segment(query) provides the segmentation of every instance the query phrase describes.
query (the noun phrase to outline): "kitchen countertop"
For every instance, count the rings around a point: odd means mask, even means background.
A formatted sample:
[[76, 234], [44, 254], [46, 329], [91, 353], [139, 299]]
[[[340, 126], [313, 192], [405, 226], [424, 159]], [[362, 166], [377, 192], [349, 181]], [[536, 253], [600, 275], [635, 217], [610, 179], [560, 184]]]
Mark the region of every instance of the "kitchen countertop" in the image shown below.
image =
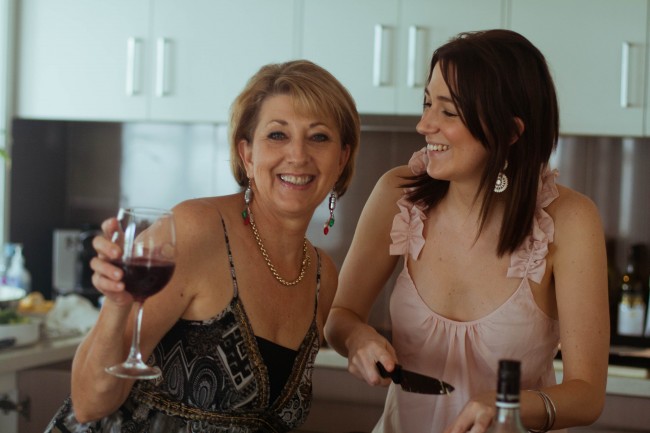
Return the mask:
[[78, 335], [73, 337], [49, 339], [43, 339], [36, 343], [28, 346], [9, 348], [0, 350], [0, 374], [9, 373], [68, 360], [72, 359], [79, 344], [83, 339], [83, 335]]
[[[83, 340], [83, 336], [74, 336], [74, 337], [51, 339], [44, 339], [35, 344], [27, 346], [0, 350], [0, 374], [9, 373], [72, 359], [79, 343]], [[638, 397], [650, 398], [650, 369], [639, 367], [633, 367], [614, 365], [609, 365], [608, 372], [607, 394], [611, 394]], [[315, 363], [316, 367], [347, 370], [347, 359], [340, 355], [330, 348], [322, 348], [317, 356]], [[562, 360], [555, 360], [554, 365], [558, 382], [562, 381]]]
[[[650, 398], [650, 369], [638, 367], [634, 367], [615, 365], [608, 366], [607, 394], [637, 397]], [[315, 363], [316, 367], [321, 367], [347, 370], [347, 359], [340, 355], [331, 348], [322, 348], [317, 356]], [[554, 366], [558, 383], [562, 380], [563, 365], [561, 360], [554, 360]]]

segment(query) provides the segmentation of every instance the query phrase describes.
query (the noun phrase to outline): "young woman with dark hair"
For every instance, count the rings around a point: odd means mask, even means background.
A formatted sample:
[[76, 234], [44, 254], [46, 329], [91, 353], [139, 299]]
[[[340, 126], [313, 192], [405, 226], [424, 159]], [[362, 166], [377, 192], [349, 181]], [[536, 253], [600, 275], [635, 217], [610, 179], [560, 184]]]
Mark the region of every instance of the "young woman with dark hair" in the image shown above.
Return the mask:
[[[555, 183], [556, 172], [547, 165], [558, 140], [558, 108], [554, 85], [544, 57], [524, 36], [504, 29], [461, 34], [434, 52], [424, 96], [423, 114], [416, 128], [426, 141], [426, 147], [412, 156], [409, 166], [394, 168], [381, 178], [366, 204], [340, 274], [339, 286], [326, 327], [326, 337], [332, 346], [349, 359], [349, 371], [371, 385], [388, 385], [388, 380], [380, 378], [376, 361], [392, 372], [397, 363], [410, 370], [440, 378], [457, 388], [445, 397], [409, 393], [392, 384], [376, 432], [478, 433], [485, 431], [494, 419], [498, 361], [504, 358], [521, 360], [521, 416], [526, 427], [537, 432], [589, 424], [597, 419], [604, 405], [609, 337], [605, 241], [597, 209], [589, 198]], [[366, 323], [373, 303], [402, 256], [405, 264], [391, 295], [392, 338], [390, 342]], [[562, 384], [556, 384], [553, 361], [561, 342], [564, 369]], [[368, 263], [373, 263], [373, 273], [365, 272]]]

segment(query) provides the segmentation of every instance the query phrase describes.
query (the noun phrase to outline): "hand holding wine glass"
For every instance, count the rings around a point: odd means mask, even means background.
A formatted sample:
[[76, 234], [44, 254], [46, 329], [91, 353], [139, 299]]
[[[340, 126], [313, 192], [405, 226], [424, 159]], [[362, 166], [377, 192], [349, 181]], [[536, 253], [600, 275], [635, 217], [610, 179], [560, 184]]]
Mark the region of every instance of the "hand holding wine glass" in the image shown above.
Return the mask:
[[168, 210], [149, 208], [124, 208], [119, 211], [117, 218], [119, 228], [114, 234], [112, 240], [122, 247], [122, 257], [112, 262], [123, 270], [123, 281], [126, 291], [132, 295], [137, 305], [132, 343], [127, 360], [122, 363], [107, 368], [106, 372], [122, 378], [155, 379], [161, 375], [160, 369], [148, 366], [143, 362], [139, 343], [143, 312], [143, 305], [146, 299], [163, 289], [170, 280], [174, 271], [176, 247], [174, 220], [172, 212]]

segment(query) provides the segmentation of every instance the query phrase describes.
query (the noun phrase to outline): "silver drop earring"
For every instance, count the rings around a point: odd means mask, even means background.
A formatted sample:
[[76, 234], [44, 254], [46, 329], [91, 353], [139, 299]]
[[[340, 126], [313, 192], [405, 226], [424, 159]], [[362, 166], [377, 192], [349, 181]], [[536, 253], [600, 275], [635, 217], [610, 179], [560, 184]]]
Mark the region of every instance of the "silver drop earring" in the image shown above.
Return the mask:
[[328, 206], [330, 213], [330, 217], [326, 223], [324, 224], [323, 229], [324, 235], [327, 235], [329, 233], [329, 229], [334, 225], [334, 218], [333, 216], [334, 210], [336, 206], [336, 201], [337, 199], [336, 194], [333, 190], [329, 198]]
[[252, 180], [249, 176], [248, 180], [248, 184], [244, 194], [245, 205], [245, 209], [243, 210], [241, 214], [245, 225], [248, 225], [250, 222], [250, 207], [249, 207], [252, 197], [252, 190], [251, 186]]
[[508, 164], [507, 159], [505, 165], [501, 172], [499, 172], [495, 185], [494, 190], [494, 192], [498, 193], [502, 193], [503, 192], [507, 189], [508, 185], [508, 179], [505, 173], [506, 168], [507, 170]]

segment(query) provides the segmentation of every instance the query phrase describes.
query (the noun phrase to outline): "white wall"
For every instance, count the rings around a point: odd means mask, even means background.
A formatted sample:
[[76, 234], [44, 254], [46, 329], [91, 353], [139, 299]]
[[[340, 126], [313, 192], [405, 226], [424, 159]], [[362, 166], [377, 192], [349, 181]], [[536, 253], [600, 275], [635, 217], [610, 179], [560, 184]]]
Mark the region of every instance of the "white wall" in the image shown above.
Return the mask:
[[[15, 0], [1, 0], [0, 3], [0, 149], [7, 149], [10, 144], [8, 141], [10, 125], [10, 120], [12, 116], [13, 98], [12, 86], [10, 84], [12, 80], [13, 49], [12, 51], [13, 28], [15, 8]], [[4, 243], [8, 229], [7, 219], [8, 213], [8, 177], [5, 163], [0, 158], [0, 246]]]

